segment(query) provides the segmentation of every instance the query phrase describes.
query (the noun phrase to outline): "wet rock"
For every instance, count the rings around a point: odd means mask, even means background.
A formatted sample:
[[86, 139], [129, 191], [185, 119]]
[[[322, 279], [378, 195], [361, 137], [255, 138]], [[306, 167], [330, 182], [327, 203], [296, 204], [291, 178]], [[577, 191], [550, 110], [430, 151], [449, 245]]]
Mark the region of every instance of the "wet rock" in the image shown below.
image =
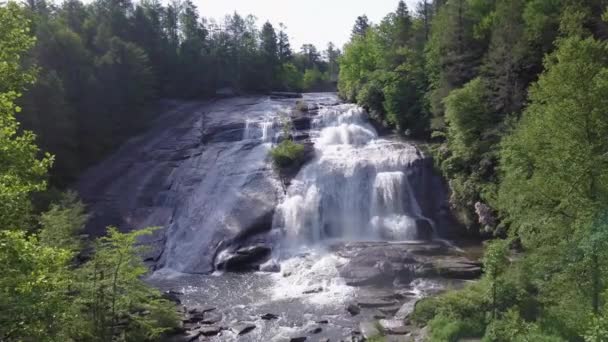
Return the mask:
[[345, 279], [345, 283], [350, 286], [355, 286], [376, 285], [382, 283], [386, 281], [386, 277], [379, 269], [375, 267], [363, 266], [359, 266], [349, 263], [340, 269], [340, 275]]
[[496, 225], [496, 218], [493, 211], [487, 204], [480, 202], [476, 202], [474, 206], [475, 207], [475, 211], [478, 217], [478, 222], [484, 227], [486, 231], [491, 231]]
[[294, 92], [280, 92], [272, 91], [274, 92], [270, 92], [271, 99], [272, 98], [280, 99], [293, 98], [301, 98], [304, 96], [300, 93]]
[[404, 320], [405, 319], [409, 317], [413, 312], [415, 307], [416, 301], [412, 300], [403, 304], [399, 310], [395, 313], [395, 318]]
[[381, 333], [380, 332], [376, 326], [375, 322], [364, 321], [366, 322], [362, 322], [359, 324], [359, 328], [363, 336], [368, 339], [379, 335]]
[[306, 331], [307, 334], [317, 334], [321, 333], [323, 329], [321, 327], [317, 326], [315, 326], [308, 328]]
[[383, 319], [378, 321], [378, 323], [381, 329], [385, 334], [394, 335], [403, 335], [407, 334], [413, 330], [410, 326], [405, 325], [404, 321], [397, 319]]
[[260, 317], [264, 320], [275, 320], [279, 318], [277, 315], [271, 313], [267, 313], [263, 315]]
[[321, 324], [327, 324], [330, 322], [326, 319], [320, 319], [322, 320], [318, 320], [314, 323]]
[[233, 252], [226, 252], [220, 253], [219, 259], [217, 263], [217, 268], [219, 269], [231, 271], [242, 271], [259, 269], [261, 263], [270, 255], [271, 249], [270, 247], [263, 245], [254, 245], [251, 246], [240, 248]]
[[199, 313], [204, 314], [204, 313], [216, 310], [216, 307], [210, 306], [201, 306], [197, 307], [192, 307], [188, 309], [188, 313], [190, 314], [194, 314]]
[[289, 342], [303, 342], [307, 340], [307, 337], [305, 336], [296, 336], [298, 337], [293, 337], [289, 338]]
[[416, 222], [416, 233], [417, 239], [422, 240], [429, 241], [433, 239], [434, 232], [431, 223], [426, 219], [417, 219]]
[[200, 322], [202, 324], [206, 324], [206, 325], [210, 324], [214, 324], [220, 322], [222, 319], [222, 314], [212, 311], [204, 313], [203, 318]]
[[187, 332], [186, 333], [184, 337], [184, 341], [189, 342], [196, 341], [201, 334], [201, 331], [198, 329], [195, 330], [191, 330]]
[[372, 317], [375, 319], [385, 319], [387, 318], [386, 314], [383, 313], [379, 311], [377, 311], [373, 313]]
[[384, 307], [378, 308], [378, 311], [388, 316], [392, 316], [394, 315], [400, 310], [401, 306], [391, 306], [389, 307]]
[[181, 304], [181, 300], [180, 297], [184, 295], [184, 293], [177, 291], [172, 290], [168, 290], [168, 291], [163, 292], [162, 297], [167, 300], [176, 304], [179, 305]]
[[358, 305], [350, 303], [346, 308], [347, 311], [353, 316], [358, 315], [361, 311], [360, 307]]
[[207, 327], [202, 327], [199, 329], [201, 334], [204, 336], [213, 336], [217, 335], [221, 332], [221, 328], [216, 326], [205, 326]]
[[433, 266], [438, 275], [442, 277], [467, 280], [479, 278], [483, 272], [480, 264], [469, 260], [465, 258], [458, 258], [455, 257], [451, 258], [433, 259]]
[[246, 334], [256, 328], [256, 325], [255, 325], [251, 323], [243, 322], [242, 322], [234, 324], [229, 328], [238, 335], [242, 335]]
[[309, 130], [311, 129], [311, 117], [309, 116], [298, 116], [300, 117], [296, 117], [292, 118], [292, 120], [293, 128], [298, 131]]
[[390, 307], [394, 306], [398, 304], [398, 302], [394, 301], [390, 301], [379, 299], [369, 298], [365, 298], [367, 299], [357, 299], [357, 303], [359, 307], [366, 308]]
[[281, 268], [279, 263], [272, 259], [261, 265], [260, 266], [259, 270], [263, 272], [269, 272], [276, 273], [280, 272]]
[[320, 293], [324, 290], [323, 287], [310, 287], [306, 289], [301, 293], [306, 294]]

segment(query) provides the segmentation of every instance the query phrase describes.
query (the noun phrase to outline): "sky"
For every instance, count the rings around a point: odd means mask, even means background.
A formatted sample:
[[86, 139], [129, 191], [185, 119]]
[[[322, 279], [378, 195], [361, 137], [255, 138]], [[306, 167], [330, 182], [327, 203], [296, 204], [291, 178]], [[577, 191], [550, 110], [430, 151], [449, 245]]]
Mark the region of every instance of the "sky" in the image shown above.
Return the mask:
[[[377, 23], [388, 13], [396, 9], [399, 0], [247, 0], [192, 0], [197, 6], [200, 14], [205, 17], [219, 19], [236, 11], [242, 15], [253, 14], [258, 20], [259, 28], [266, 21], [270, 21], [277, 30], [279, 23], [285, 23], [293, 50], [298, 50], [303, 43], [312, 43], [320, 50], [324, 50], [330, 41], [340, 48], [348, 41], [355, 20], [359, 15], [366, 14], [373, 23]], [[408, 7], [412, 13], [417, 0], [407, 0]]]

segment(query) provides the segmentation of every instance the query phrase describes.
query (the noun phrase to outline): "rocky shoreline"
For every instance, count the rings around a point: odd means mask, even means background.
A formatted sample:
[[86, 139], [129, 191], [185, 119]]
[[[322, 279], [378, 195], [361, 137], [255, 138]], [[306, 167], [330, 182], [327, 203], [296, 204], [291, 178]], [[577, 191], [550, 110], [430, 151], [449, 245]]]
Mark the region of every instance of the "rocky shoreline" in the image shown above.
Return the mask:
[[[347, 261], [338, 271], [347, 284], [357, 290], [354, 298], [343, 306], [344, 317], [334, 318], [317, 317], [310, 319], [311, 323], [294, 332], [288, 337], [278, 337], [271, 341], [364, 341], [373, 337], [382, 336], [388, 341], [423, 341], [426, 333], [426, 328], [417, 326], [408, 320], [417, 302], [423, 298], [441, 293], [447, 286], [430, 289], [423, 293], [418, 292], [409, 284], [417, 279], [433, 280], [440, 284], [449, 284], [450, 288], [461, 286], [467, 282], [480, 276], [482, 271], [480, 263], [467, 258], [464, 252], [442, 241], [423, 242], [358, 242], [336, 243], [330, 246], [331, 251]], [[244, 336], [259, 328], [263, 322], [280, 320], [281, 312], [260, 312], [256, 320], [228, 320], [221, 307], [198, 305], [193, 307], [181, 306], [182, 321], [181, 334], [172, 337], [170, 341], [219, 341]], [[322, 335], [326, 328], [340, 321], [350, 319], [357, 321], [346, 335], [338, 339], [331, 339]], [[326, 289], [321, 286], [303, 291], [304, 294], [322, 294]], [[182, 292], [168, 292], [167, 296], [179, 303]], [[283, 272], [282, 277], [290, 277], [290, 274]]]

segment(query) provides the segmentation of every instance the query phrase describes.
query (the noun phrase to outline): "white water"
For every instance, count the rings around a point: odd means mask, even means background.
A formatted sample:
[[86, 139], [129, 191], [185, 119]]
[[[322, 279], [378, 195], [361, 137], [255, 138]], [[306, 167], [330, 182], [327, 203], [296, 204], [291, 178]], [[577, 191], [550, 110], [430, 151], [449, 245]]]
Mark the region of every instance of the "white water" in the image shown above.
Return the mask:
[[416, 219], [423, 219], [420, 208], [410, 186], [407, 173], [412, 162], [420, 157], [419, 152], [411, 145], [380, 139], [374, 129], [367, 121], [367, 113], [358, 106], [345, 104], [321, 109], [313, 124], [312, 135], [317, 157], [304, 168], [292, 182], [282, 203], [278, 206], [273, 227], [284, 232], [288, 244], [299, 246], [303, 244], [313, 245], [327, 239], [362, 240], [416, 240]]

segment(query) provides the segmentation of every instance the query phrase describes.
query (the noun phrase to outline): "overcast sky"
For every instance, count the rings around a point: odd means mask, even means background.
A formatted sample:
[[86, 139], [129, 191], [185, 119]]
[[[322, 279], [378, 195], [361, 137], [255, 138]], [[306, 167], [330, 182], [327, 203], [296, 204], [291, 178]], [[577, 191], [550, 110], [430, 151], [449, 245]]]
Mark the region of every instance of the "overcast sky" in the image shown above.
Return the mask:
[[[388, 13], [395, 10], [398, 0], [193, 0], [197, 6], [201, 16], [218, 19], [236, 11], [243, 15], [252, 14], [258, 18], [258, 27], [268, 20], [277, 28], [279, 23], [284, 23], [287, 27], [287, 31], [290, 37], [292, 48], [297, 50], [303, 43], [313, 43], [321, 50], [325, 50], [327, 43], [331, 41], [339, 47], [348, 41], [352, 27], [357, 16], [366, 14], [372, 22], [377, 23]], [[417, 0], [406, 0], [411, 13]]]

